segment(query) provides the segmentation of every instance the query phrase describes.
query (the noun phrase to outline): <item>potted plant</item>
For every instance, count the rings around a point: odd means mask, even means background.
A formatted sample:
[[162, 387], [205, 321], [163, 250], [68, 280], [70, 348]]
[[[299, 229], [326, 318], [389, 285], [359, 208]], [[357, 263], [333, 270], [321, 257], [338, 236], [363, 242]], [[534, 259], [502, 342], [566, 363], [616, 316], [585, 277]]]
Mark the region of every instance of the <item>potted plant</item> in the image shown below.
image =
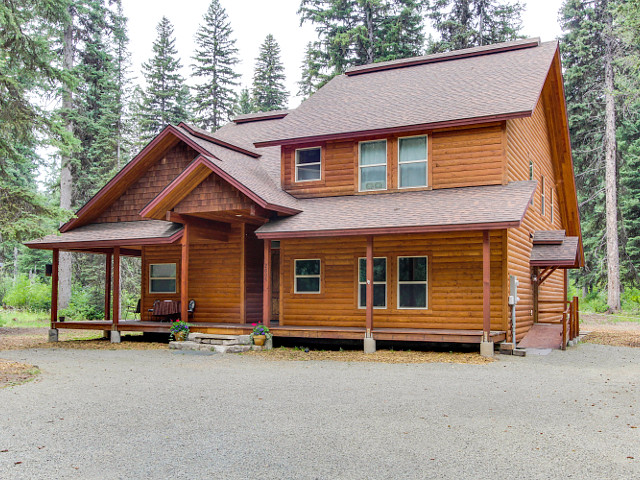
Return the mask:
[[266, 340], [272, 338], [273, 335], [270, 333], [269, 328], [261, 323], [253, 324], [253, 330], [250, 336], [254, 344], [258, 346], [263, 346]]
[[185, 341], [187, 336], [189, 332], [189, 324], [180, 320], [176, 320], [178, 321], [173, 321], [169, 329], [171, 335], [175, 341]]

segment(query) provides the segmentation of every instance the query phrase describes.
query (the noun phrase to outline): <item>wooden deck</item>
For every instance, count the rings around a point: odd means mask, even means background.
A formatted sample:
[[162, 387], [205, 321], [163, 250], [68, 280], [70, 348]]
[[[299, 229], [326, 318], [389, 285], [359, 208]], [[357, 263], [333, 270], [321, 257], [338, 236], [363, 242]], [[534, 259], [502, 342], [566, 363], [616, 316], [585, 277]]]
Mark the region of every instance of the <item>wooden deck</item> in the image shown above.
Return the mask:
[[[480, 343], [482, 339], [482, 330], [424, 329], [394, 328], [372, 328], [372, 336], [378, 340], [433, 342], [470, 343]], [[365, 335], [365, 327], [335, 327], [313, 326], [275, 326], [269, 328], [275, 337], [285, 337], [327, 339], [363, 339]], [[248, 324], [224, 323], [204, 323], [190, 323], [192, 332], [202, 333], [238, 335], [251, 333], [253, 327]], [[117, 326], [117, 330], [122, 331], [168, 333], [170, 323], [166, 322], [140, 321], [120, 321]], [[73, 322], [54, 322], [54, 328], [65, 329], [110, 330], [114, 327], [112, 321], [77, 321]], [[491, 331], [491, 339], [496, 343], [505, 340], [507, 334], [503, 331]]]

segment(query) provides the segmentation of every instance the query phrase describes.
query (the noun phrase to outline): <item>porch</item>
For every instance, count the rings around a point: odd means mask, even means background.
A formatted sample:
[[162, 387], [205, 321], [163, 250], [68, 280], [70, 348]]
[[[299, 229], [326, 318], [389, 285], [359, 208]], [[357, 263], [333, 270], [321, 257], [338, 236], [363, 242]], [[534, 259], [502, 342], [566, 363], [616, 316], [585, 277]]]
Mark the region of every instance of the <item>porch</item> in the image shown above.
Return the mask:
[[[461, 343], [478, 344], [482, 342], [484, 332], [479, 330], [426, 329], [405, 328], [371, 328], [371, 334], [375, 340], [432, 342], [439, 343]], [[52, 328], [59, 329], [75, 329], [129, 332], [140, 332], [169, 333], [170, 322], [121, 320], [117, 322], [107, 320], [103, 321], [78, 321], [52, 322]], [[341, 339], [360, 340], [365, 336], [366, 327], [310, 326], [287, 326], [271, 325], [270, 330], [274, 337], [287, 337], [325, 339]], [[190, 322], [190, 331], [197, 333], [244, 335], [251, 333], [253, 327], [247, 324], [237, 323], [224, 323]], [[504, 341], [506, 337], [506, 331], [490, 331], [490, 341], [497, 342]]]

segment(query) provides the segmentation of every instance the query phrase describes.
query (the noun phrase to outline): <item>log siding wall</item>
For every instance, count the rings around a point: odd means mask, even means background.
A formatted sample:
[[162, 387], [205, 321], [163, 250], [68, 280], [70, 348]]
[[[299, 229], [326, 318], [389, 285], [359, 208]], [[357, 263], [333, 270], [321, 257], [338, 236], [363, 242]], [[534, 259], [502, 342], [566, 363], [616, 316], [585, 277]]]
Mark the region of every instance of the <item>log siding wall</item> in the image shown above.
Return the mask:
[[[387, 309], [374, 309], [374, 326], [385, 327], [464, 329], [482, 329], [482, 232], [459, 232], [447, 234], [403, 235], [374, 237], [374, 257], [387, 257]], [[365, 309], [360, 309], [357, 304], [358, 294], [357, 259], [366, 255], [366, 239], [362, 237], [337, 237], [320, 239], [287, 239], [280, 242], [281, 268], [281, 325], [322, 326], [365, 326]], [[428, 256], [428, 310], [397, 309], [397, 256]], [[491, 312], [492, 330], [506, 330], [506, 311], [503, 307], [504, 283], [503, 259], [506, 245], [505, 231], [491, 233]], [[321, 293], [311, 295], [294, 293], [294, 259], [321, 258]]]
[[[320, 144], [306, 144], [293, 147], [287, 146], [282, 148], [282, 188], [297, 197], [302, 198], [417, 190], [415, 189], [398, 189], [398, 138], [421, 135], [428, 135], [428, 186], [423, 188], [429, 189], [498, 184], [505, 183], [505, 144], [504, 123], [494, 123], [480, 127], [438, 131], [417, 131], [404, 134], [381, 137], [369, 137], [348, 141], [324, 142]], [[387, 140], [387, 189], [376, 192], [359, 192], [358, 177], [358, 153], [360, 141]], [[322, 148], [321, 163], [321, 179], [317, 181], [295, 182], [295, 149], [318, 146]]]
[[[517, 328], [517, 339], [520, 340], [533, 324], [533, 288], [531, 280], [532, 271], [529, 262], [532, 245], [530, 234], [536, 230], [566, 229], [558, 203], [561, 199], [558, 195], [556, 184], [556, 174], [553, 165], [547, 121], [541, 99], [532, 117], [507, 121], [507, 169], [509, 181], [529, 180], [529, 161], [534, 160], [534, 179], [538, 181], [533, 204], [528, 210], [520, 228], [508, 230], [508, 253], [507, 258], [509, 274], [516, 275], [520, 283], [519, 288], [520, 301], [516, 310]], [[540, 286], [539, 301], [559, 300], [564, 298], [564, 278], [562, 270], [557, 270]], [[545, 194], [546, 204], [545, 215], [541, 216], [541, 178], [544, 174], [545, 180]], [[541, 313], [538, 321], [560, 321], [561, 315], [557, 313]], [[550, 305], [542, 303], [539, 310], [558, 310], [562, 305]], [[550, 204], [552, 188], [554, 204], [554, 221], [551, 223]]]

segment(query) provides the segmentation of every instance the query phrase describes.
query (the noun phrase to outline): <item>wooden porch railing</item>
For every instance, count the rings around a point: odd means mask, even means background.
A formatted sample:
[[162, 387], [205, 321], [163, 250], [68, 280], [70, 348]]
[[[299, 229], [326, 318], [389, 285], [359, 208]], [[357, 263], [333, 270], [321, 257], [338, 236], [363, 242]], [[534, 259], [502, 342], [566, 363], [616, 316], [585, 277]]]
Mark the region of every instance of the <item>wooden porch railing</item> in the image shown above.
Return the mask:
[[[562, 307], [558, 309], [544, 309], [539, 311], [539, 313], [549, 313], [562, 314], [561, 322], [562, 326], [562, 350], [566, 350], [567, 343], [572, 340], [578, 337], [580, 333], [579, 318], [579, 297], [573, 297], [573, 299], [560, 301], [554, 300], [539, 301], [539, 304], [562, 304]], [[550, 321], [539, 321], [539, 323], [559, 323], [556, 321]]]

